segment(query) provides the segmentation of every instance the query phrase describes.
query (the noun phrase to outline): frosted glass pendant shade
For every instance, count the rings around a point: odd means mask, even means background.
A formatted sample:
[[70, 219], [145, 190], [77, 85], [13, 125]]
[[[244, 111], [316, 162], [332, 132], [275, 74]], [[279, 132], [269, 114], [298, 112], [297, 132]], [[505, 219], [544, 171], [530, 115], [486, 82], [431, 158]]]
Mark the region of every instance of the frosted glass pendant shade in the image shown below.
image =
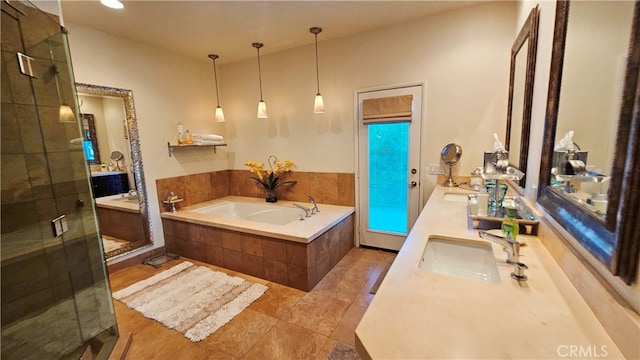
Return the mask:
[[218, 122], [225, 122], [225, 120], [223, 110], [220, 106], [217, 106], [216, 110], [215, 111], [215, 121]]
[[59, 107], [59, 122], [75, 122], [75, 116], [70, 106], [64, 104]]
[[100, 0], [101, 4], [110, 8], [115, 9], [120, 9], [124, 8], [124, 4], [121, 1], [117, 0]]
[[316, 113], [324, 113], [325, 111], [325, 109], [322, 95], [318, 93], [315, 97], [314, 102], [313, 112]]
[[268, 118], [267, 108], [266, 107], [266, 103], [262, 100], [260, 100], [258, 104], [257, 117], [260, 118], [264, 119]]

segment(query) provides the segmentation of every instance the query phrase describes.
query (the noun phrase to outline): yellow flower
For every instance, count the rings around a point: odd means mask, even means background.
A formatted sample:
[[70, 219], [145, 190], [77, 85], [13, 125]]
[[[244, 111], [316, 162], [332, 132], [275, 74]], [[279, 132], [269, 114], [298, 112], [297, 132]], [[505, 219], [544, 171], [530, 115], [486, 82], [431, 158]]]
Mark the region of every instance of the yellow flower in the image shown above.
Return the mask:
[[280, 178], [284, 173], [289, 172], [294, 164], [294, 162], [290, 160], [285, 160], [284, 162], [278, 161], [275, 156], [271, 155], [268, 160], [269, 169], [264, 170], [264, 163], [260, 163], [251, 161], [244, 162], [244, 165], [249, 167], [249, 172], [256, 175], [251, 177], [266, 188], [264, 189], [273, 190], [282, 186], [292, 186], [297, 182], [293, 180], [289, 181], [280, 181]]

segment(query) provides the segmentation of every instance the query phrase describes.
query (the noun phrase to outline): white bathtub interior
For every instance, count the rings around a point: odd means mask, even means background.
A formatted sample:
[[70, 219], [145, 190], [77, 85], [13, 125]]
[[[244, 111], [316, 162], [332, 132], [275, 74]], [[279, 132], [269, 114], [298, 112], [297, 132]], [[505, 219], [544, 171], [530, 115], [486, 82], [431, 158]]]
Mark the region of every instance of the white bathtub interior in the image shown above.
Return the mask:
[[207, 214], [226, 217], [230, 217], [277, 225], [283, 225], [299, 220], [301, 215], [304, 217], [304, 212], [294, 207], [275, 205], [248, 203], [233, 201], [223, 201], [218, 203], [191, 210], [193, 212], [203, 214]]

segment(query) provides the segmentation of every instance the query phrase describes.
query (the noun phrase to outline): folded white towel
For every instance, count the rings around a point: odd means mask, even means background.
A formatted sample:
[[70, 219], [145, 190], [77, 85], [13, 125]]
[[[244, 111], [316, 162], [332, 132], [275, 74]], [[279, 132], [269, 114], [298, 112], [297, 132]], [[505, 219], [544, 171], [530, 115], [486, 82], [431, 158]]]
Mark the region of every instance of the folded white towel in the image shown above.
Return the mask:
[[221, 141], [224, 140], [222, 136], [221, 135], [213, 134], [192, 134], [193, 141], [194, 140], [217, 140]]
[[194, 142], [192, 142], [196, 145], [223, 145], [225, 141], [221, 140], [210, 140], [194, 139]]
[[83, 148], [83, 139], [81, 138], [73, 138], [75, 139], [71, 139], [68, 144], [68, 150], [82, 150]]

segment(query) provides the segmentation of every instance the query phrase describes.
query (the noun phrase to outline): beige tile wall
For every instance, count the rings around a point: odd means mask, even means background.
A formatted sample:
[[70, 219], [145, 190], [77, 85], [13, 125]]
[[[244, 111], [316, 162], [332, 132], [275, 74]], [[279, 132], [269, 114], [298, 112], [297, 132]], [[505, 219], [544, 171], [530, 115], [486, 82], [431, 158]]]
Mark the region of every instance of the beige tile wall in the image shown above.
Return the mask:
[[[247, 170], [225, 170], [214, 172], [196, 174], [156, 180], [157, 193], [161, 209], [168, 210], [167, 206], [161, 202], [171, 191], [175, 192], [179, 197], [184, 199], [178, 206], [185, 207], [229, 195], [256, 197], [264, 197], [264, 189], [251, 178], [251, 173]], [[306, 201], [310, 194], [318, 203], [336, 205], [355, 206], [355, 173], [327, 173], [305, 172], [292, 172], [287, 179], [298, 181], [289, 191], [280, 195], [279, 199], [295, 201]]]

